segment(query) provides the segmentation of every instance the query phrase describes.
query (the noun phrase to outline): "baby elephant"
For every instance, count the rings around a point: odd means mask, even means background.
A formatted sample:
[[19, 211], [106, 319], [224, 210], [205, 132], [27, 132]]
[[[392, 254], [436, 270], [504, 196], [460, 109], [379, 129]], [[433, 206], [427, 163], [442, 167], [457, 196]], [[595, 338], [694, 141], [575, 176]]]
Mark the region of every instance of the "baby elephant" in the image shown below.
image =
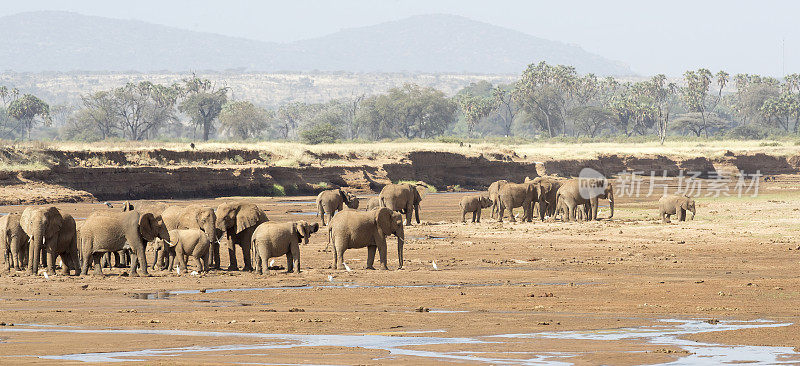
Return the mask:
[[689, 211], [692, 213], [691, 220], [693, 220], [696, 212], [694, 199], [687, 196], [671, 195], [663, 196], [659, 199], [659, 215], [661, 218], [663, 223], [669, 223], [671, 214], [672, 215], [678, 214], [679, 221], [686, 221], [686, 212]]
[[472, 214], [472, 223], [480, 222], [481, 214], [483, 208], [487, 208], [492, 207], [492, 202], [487, 196], [479, 195], [470, 195], [462, 198], [459, 204], [461, 208], [462, 219], [462, 223], [465, 222], [465, 217], [466, 213], [471, 212]]
[[179, 269], [181, 273], [187, 272], [186, 257], [191, 256], [195, 261], [199, 273], [206, 273], [209, 271], [210, 251], [210, 242], [207, 236], [202, 230], [196, 229], [177, 229], [169, 231], [169, 239], [166, 244], [175, 249], [175, 256], [177, 260]]
[[292, 273], [296, 267], [298, 274], [300, 271], [300, 261], [299, 244], [303, 239], [307, 245], [311, 234], [319, 231], [319, 223], [310, 224], [305, 221], [296, 221], [298, 222], [280, 223], [274, 223], [268, 222], [260, 224], [256, 229], [252, 236], [252, 247], [254, 251], [255, 270], [257, 274], [269, 275], [269, 259], [285, 255], [287, 260], [287, 273]]

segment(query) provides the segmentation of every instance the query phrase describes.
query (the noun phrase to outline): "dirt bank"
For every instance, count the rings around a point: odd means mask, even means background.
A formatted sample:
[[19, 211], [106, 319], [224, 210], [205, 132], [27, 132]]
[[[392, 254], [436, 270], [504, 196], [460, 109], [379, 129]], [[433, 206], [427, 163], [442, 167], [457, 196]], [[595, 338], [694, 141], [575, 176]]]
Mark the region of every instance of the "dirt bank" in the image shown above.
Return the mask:
[[365, 152], [314, 152], [307, 150], [296, 152], [291, 159], [284, 153], [234, 148], [226, 150], [170, 150], [166, 149], [89, 151], [46, 149], [36, 150], [20, 150], [7, 148], [0, 150], [0, 158], [6, 162], [33, 163], [32, 167], [11, 171], [0, 171], [1, 204], [10, 204], [156, 198], [195, 198], [243, 195], [288, 195], [313, 194], [329, 187], [342, 186], [361, 191], [378, 191], [384, 184], [405, 180], [426, 182], [439, 190], [484, 189], [498, 178], [521, 181], [527, 176], [533, 177], [538, 175], [577, 176], [581, 169], [590, 167], [610, 176], [623, 172], [654, 172], [675, 176], [682, 172], [701, 172], [704, 178], [722, 170], [728, 174], [740, 172], [770, 175], [800, 173], [800, 156], [769, 155], [762, 153], [733, 153], [729, 151], [717, 157], [705, 157], [650, 155], [600, 155], [594, 158], [580, 159], [519, 155], [514, 150], [500, 149], [462, 153], [442, 151], [412, 151], [392, 156]]

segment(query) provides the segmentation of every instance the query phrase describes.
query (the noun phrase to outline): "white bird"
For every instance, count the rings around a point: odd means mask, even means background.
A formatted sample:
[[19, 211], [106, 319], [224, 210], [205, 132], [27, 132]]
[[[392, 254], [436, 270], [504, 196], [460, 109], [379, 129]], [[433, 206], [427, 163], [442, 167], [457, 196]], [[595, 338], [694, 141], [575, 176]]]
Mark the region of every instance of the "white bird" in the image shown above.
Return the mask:
[[197, 276], [200, 274], [196, 271], [193, 271], [189, 274], [193, 276]]
[[328, 281], [331, 282], [332, 282], [334, 277], [332, 275], [328, 275]]
[[351, 268], [345, 263], [343, 263], [344, 267], [345, 267], [346, 271], [351, 272]]
[[180, 267], [178, 266], [176, 266], [176, 272], [179, 276], [181, 274], [180, 271]]
[[273, 259], [270, 259], [269, 266], [269, 267], [273, 267], [275, 261], [274, 257]]
[[48, 272], [43, 272], [44, 277], [47, 279], [49, 279], [49, 277], [47, 273]]
[[436, 260], [432, 260], [432, 266], [434, 270], [438, 270], [438, 267], [435, 261]]

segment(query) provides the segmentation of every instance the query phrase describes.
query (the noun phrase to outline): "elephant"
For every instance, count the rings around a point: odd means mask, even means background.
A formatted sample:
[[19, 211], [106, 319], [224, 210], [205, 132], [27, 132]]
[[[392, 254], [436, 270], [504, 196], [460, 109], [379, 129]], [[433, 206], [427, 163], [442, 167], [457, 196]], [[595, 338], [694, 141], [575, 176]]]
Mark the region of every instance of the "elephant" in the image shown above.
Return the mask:
[[378, 196], [370, 198], [367, 202], [367, 211], [370, 211], [381, 207], [380, 198], [379, 196]]
[[230, 264], [227, 270], [238, 270], [235, 247], [237, 244], [241, 247], [244, 260], [244, 271], [252, 271], [251, 252], [251, 243], [252, 235], [259, 224], [269, 221], [265, 213], [255, 204], [243, 202], [232, 202], [220, 204], [216, 211], [216, 227], [226, 233]]
[[187, 272], [187, 257], [191, 256], [194, 260], [199, 273], [207, 273], [209, 269], [210, 251], [210, 247], [211, 243], [204, 231], [196, 229], [173, 229], [168, 231], [168, 238], [164, 240], [156, 240], [174, 249], [180, 274]]
[[174, 268], [176, 255], [176, 251], [175, 247], [170, 245], [164, 240], [158, 239], [154, 240], [155, 258], [152, 267], [153, 270], [170, 270], [170, 271]]
[[387, 250], [386, 237], [393, 234], [397, 237], [398, 258], [399, 264], [398, 270], [403, 268], [404, 227], [402, 215], [387, 208], [383, 207], [374, 210], [365, 212], [345, 210], [332, 219], [328, 227], [328, 244], [334, 246], [334, 269], [345, 269], [343, 254], [347, 249], [367, 247], [368, 251], [366, 269], [374, 269], [373, 265], [376, 249], [378, 250], [382, 269], [387, 269]]
[[329, 214], [329, 220], [332, 219], [336, 212], [341, 211], [344, 205], [352, 209], [357, 209], [359, 205], [359, 202], [356, 196], [339, 188], [340, 189], [327, 190], [320, 192], [316, 199], [316, 203], [318, 210], [318, 215], [321, 217], [322, 225], [325, 226], [325, 213]]
[[531, 182], [539, 186], [538, 195], [537, 199], [539, 210], [539, 217], [541, 221], [544, 221], [546, 216], [554, 217], [557, 205], [557, 192], [560, 187], [561, 182], [549, 177], [536, 177], [533, 179], [526, 177], [524, 182]]
[[499, 180], [494, 182], [489, 186], [488, 190], [489, 198], [492, 202], [492, 208], [491, 212], [490, 217], [494, 219], [497, 214], [499, 210], [499, 191], [501, 187], [510, 182], [506, 180]]
[[472, 223], [480, 222], [481, 213], [483, 208], [488, 208], [493, 206], [493, 204], [489, 197], [482, 195], [469, 195], [463, 197], [459, 204], [461, 211], [462, 219], [462, 223], [465, 222], [465, 216], [467, 212], [472, 212]]
[[[161, 214], [165, 224], [169, 230], [178, 229], [198, 229], [204, 232], [211, 245], [211, 251], [210, 264], [213, 269], [220, 269], [219, 234], [216, 225], [217, 218], [213, 208], [198, 204], [192, 204], [184, 207], [176, 206], [172, 206], [165, 208]], [[156, 263], [163, 266], [164, 258], [164, 254], [173, 255], [174, 247], [164, 252], [156, 250]]]
[[300, 273], [300, 258], [299, 243], [304, 240], [307, 245], [311, 235], [319, 230], [319, 223], [310, 224], [303, 220], [295, 222], [279, 223], [272, 223], [268, 222], [260, 224], [253, 233], [252, 238], [252, 246], [254, 253], [255, 270], [257, 274], [269, 275], [269, 259], [285, 255], [287, 260], [287, 273], [292, 273], [296, 267], [297, 273]]
[[9, 272], [12, 268], [18, 271], [22, 270], [27, 265], [29, 238], [20, 225], [21, 214], [17, 213], [11, 213], [0, 218], [0, 245], [2, 245], [6, 268]]
[[83, 260], [81, 271], [82, 275], [88, 274], [89, 265], [94, 262], [94, 275], [103, 275], [100, 260], [103, 253], [123, 250], [127, 246], [131, 248], [134, 254], [131, 260], [129, 276], [139, 276], [138, 269], [142, 276], [149, 276], [145, 250], [147, 242], [153, 241], [157, 238], [165, 239], [169, 237], [168, 231], [161, 218], [149, 213], [141, 213], [136, 210], [124, 212], [94, 212], [83, 223], [80, 234], [81, 252]]
[[658, 202], [659, 208], [659, 214], [663, 223], [670, 223], [670, 215], [678, 214], [679, 221], [686, 221], [686, 212], [689, 211], [692, 213], [690, 220], [693, 220], [696, 212], [694, 199], [687, 196], [669, 195], [660, 197]]
[[526, 183], [506, 183], [499, 191], [499, 201], [500, 201], [498, 217], [499, 222], [503, 221], [505, 210], [508, 210], [511, 223], [516, 221], [513, 212], [514, 207], [523, 207], [523, 216], [522, 220], [528, 222], [532, 221], [533, 206], [538, 196], [538, 186], [530, 181]]
[[71, 215], [62, 213], [55, 207], [29, 207], [25, 209], [20, 217], [20, 225], [29, 237], [28, 257], [28, 273], [35, 275], [38, 271], [41, 252], [46, 253], [47, 275], [55, 275], [55, 267], [56, 257], [60, 257], [62, 262], [62, 274], [69, 275], [71, 270], [77, 271], [79, 267], [79, 259], [77, 247], [77, 232], [75, 220]]
[[578, 205], [589, 205], [586, 209], [589, 214], [586, 220], [597, 220], [598, 204], [599, 199], [609, 199], [610, 214], [609, 219], [613, 218], [614, 212], [614, 197], [612, 184], [604, 179], [594, 178], [580, 178], [570, 180], [563, 183], [557, 192], [557, 200], [562, 199], [569, 212], [567, 218], [570, 222], [576, 219], [576, 209]]
[[415, 216], [417, 224], [420, 224], [419, 213], [419, 206], [422, 199], [417, 187], [424, 187], [423, 183], [419, 182], [415, 184], [390, 184], [384, 187], [379, 194], [380, 206], [388, 208], [393, 211], [398, 211], [406, 216], [405, 224], [410, 227], [412, 218], [412, 211]]
[[[556, 216], [560, 216], [563, 221], [568, 221], [569, 209], [564, 202], [564, 200], [559, 198], [557, 204], [557, 208], [555, 213], [551, 216], [554, 220]], [[585, 204], [581, 204], [576, 206], [575, 210], [576, 216], [576, 221], [586, 221], [590, 214], [590, 205]]]

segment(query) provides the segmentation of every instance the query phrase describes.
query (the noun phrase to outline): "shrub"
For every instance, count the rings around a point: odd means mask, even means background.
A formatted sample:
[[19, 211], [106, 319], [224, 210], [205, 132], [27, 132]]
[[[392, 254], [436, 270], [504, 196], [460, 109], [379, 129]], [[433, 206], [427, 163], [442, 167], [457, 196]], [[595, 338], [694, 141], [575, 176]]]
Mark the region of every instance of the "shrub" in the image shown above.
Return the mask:
[[734, 139], [738, 139], [759, 140], [763, 139], [767, 137], [769, 133], [765, 129], [758, 127], [750, 125], [741, 125], [731, 129], [726, 133], [726, 137]]
[[303, 141], [308, 144], [312, 144], [333, 143], [342, 136], [341, 135], [340, 131], [330, 123], [321, 123], [301, 132], [300, 136]]

